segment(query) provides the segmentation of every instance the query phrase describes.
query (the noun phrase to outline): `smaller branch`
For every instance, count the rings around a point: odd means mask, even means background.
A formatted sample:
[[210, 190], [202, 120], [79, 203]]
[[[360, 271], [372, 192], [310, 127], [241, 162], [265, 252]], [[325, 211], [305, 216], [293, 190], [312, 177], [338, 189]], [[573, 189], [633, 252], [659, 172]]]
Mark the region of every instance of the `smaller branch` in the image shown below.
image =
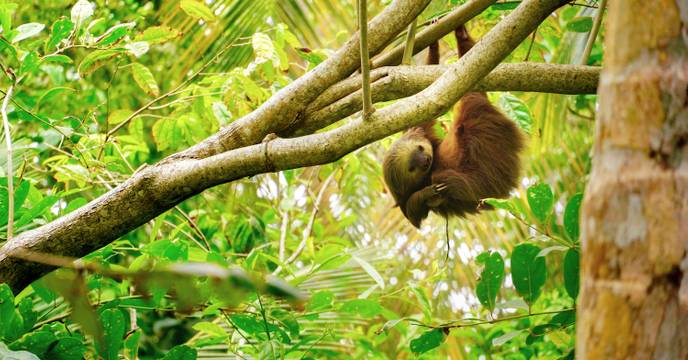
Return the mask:
[[418, 324], [421, 326], [436, 329], [444, 329], [459, 328], [476, 326], [480, 325], [491, 324], [530, 317], [535, 316], [540, 316], [544, 315], [557, 314], [566, 312], [575, 311], [575, 308], [567, 308], [567, 309], [548, 311], [541, 312], [537, 313], [531, 313], [511, 316], [489, 320], [484, 320], [472, 323], [464, 324], [453, 324], [459, 321], [452, 322], [445, 324], [436, 326], [428, 325], [424, 325]]
[[411, 65], [412, 55], [413, 57], [413, 51], [415, 40], [416, 28], [417, 18], [409, 26], [407, 32], [406, 40], [403, 57], [402, 58], [402, 65]]
[[527, 52], [527, 53], [525, 57], [524, 62], [526, 62], [528, 61], [534, 44], [537, 32], [538, 29], [536, 27], [536, 29], [533, 33], [531, 39]]
[[373, 111], [370, 90], [370, 64], [368, 44], [367, 25], [367, 7], [366, 0], [358, 0], [359, 29], [360, 35], [360, 52], [361, 64], [363, 107], [363, 116], [366, 120]]
[[[313, 205], [313, 209], [310, 216], [309, 221], [304, 231], [302, 239], [296, 250], [292, 254], [283, 264], [287, 265], [295, 261], [305, 248], [307, 244], [307, 240], [310, 238], [317, 213], [318, 213], [320, 204], [326, 190], [329, 186], [330, 182], [334, 179], [335, 172], [332, 172], [324, 182], [323, 182]], [[276, 276], [283, 270], [282, 266], [279, 266], [272, 274]]]
[[14, 206], [13, 161], [13, 153], [9, 122], [7, 114], [7, 108], [14, 90], [14, 85], [11, 85], [6, 92], [0, 111], [2, 115], [3, 126], [5, 135], [7, 158], [7, 179], [8, 201], [8, 218], [6, 234], [7, 240], [8, 242], [12, 240], [14, 221]]
[[590, 32], [587, 41], [582, 57], [580, 61], [580, 65], [584, 65], [587, 64], [593, 46], [600, 28], [601, 24], [607, 1], [608, 0], [601, 0], [594, 22], [593, 27]]

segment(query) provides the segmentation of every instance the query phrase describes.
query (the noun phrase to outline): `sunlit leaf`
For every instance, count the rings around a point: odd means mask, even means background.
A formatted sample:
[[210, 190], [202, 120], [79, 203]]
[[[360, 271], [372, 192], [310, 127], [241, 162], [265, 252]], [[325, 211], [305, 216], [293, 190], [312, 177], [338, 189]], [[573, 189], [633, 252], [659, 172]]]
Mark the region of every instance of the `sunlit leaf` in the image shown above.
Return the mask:
[[363, 259], [359, 257], [352, 254], [351, 256], [353, 260], [357, 262], [375, 281], [381, 289], [385, 289], [385, 285], [383, 277], [379, 273], [372, 265]]
[[195, 18], [199, 18], [208, 21], [214, 21], [215, 17], [211, 10], [203, 3], [199, 1], [193, 0], [181, 0], [179, 4], [180, 8], [188, 15]]
[[341, 307], [340, 311], [348, 313], [354, 313], [359, 315], [365, 318], [371, 318], [381, 313], [383, 310], [382, 306], [378, 303], [372, 300], [364, 299], [356, 299], [345, 302]]
[[153, 27], [149, 27], [141, 33], [136, 36], [135, 39], [136, 42], [143, 41], [148, 43], [151, 45], [160, 44], [168, 41], [178, 37], [181, 33], [177, 30], [166, 26], [157, 26]]
[[17, 33], [12, 39], [12, 43], [16, 43], [28, 38], [38, 35], [45, 27], [45, 25], [40, 23], [28, 23], [20, 25], [16, 28]]
[[52, 49], [58, 46], [62, 40], [66, 39], [71, 33], [74, 28], [74, 23], [66, 18], [61, 18], [52, 24], [51, 34], [46, 44], [46, 49]]
[[86, 0], [80, 0], [71, 8], [71, 21], [76, 24], [83, 24], [84, 21], [92, 16], [94, 12], [96, 5]]
[[162, 360], [195, 360], [197, 357], [197, 350], [186, 345], [178, 345], [174, 347], [162, 357]]
[[483, 270], [476, 286], [476, 294], [480, 302], [484, 306], [490, 311], [494, 310], [497, 295], [501, 286], [505, 275], [504, 268], [504, 262], [501, 256], [498, 252], [491, 252], [485, 260]]
[[526, 330], [516, 330], [507, 333], [496, 338], [492, 339], [492, 345], [494, 346], [498, 346], [502, 345], [512, 339], [516, 337], [525, 331]]
[[132, 74], [135, 81], [141, 89], [145, 91], [146, 93], [157, 97], [159, 94], [159, 88], [153, 74], [148, 68], [143, 65], [139, 63], [131, 63], [132, 70]]
[[123, 53], [123, 51], [119, 49], [108, 49], [106, 50], [96, 50], [90, 53], [83, 59], [79, 65], [78, 69], [79, 73], [83, 76], [90, 74], [104, 64], [105, 61], [115, 57]]
[[109, 29], [102, 35], [95, 39], [95, 42], [101, 46], [106, 46], [114, 43], [121, 39], [128, 34], [128, 32], [137, 24], [134, 22], [129, 22], [115, 25]]

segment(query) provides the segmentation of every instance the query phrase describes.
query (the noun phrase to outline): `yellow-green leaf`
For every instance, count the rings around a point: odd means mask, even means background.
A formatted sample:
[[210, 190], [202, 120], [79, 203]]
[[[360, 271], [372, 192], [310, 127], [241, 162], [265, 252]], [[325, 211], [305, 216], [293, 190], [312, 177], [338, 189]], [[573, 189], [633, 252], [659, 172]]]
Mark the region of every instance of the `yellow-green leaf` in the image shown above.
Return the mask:
[[105, 50], [96, 50], [89, 54], [84, 58], [80, 64], [78, 69], [79, 73], [83, 76], [90, 74], [101, 66], [102, 66], [105, 61], [114, 57], [122, 53], [122, 51], [118, 49], [109, 49]]
[[199, 1], [193, 0], [182, 0], [180, 3], [180, 8], [188, 15], [195, 18], [199, 18], [208, 21], [214, 21], [215, 17], [210, 8], [209, 9], [206, 5]]
[[155, 26], [147, 29], [142, 33], [138, 34], [135, 39], [135, 41], [143, 41], [147, 42], [151, 45], [160, 44], [175, 38], [181, 34], [178, 30], [165, 26]]
[[145, 91], [146, 93], [157, 97], [159, 94], [159, 88], [155, 79], [152, 73], [148, 68], [143, 65], [139, 63], [132, 63], [132, 74], [135, 81], [141, 89]]

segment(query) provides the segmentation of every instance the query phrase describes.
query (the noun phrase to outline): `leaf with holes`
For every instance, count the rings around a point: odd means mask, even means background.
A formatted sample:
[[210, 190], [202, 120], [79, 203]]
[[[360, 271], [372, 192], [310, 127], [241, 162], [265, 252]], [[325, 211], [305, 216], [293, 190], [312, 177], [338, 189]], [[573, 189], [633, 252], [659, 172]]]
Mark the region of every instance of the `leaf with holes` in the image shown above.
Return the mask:
[[504, 268], [504, 262], [500, 254], [496, 252], [484, 252], [488, 255], [484, 259], [484, 267], [476, 287], [476, 294], [481, 304], [487, 308], [491, 313], [494, 309], [497, 295], [502, 284], [505, 275]]
[[578, 242], [579, 238], [580, 230], [580, 226], [579, 222], [580, 216], [580, 209], [583, 197], [583, 194], [578, 193], [572, 196], [569, 200], [565, 209], [563, 220], [564, 227], [565, 231], [569, 238], [575, 242]]
[[209, 22], [215, 20], [215, 17], [212, 11], [203, 3], [199, 1], [193, 0], [182, 0], [180, 3], [180, 8], [188, 15], [194, 18], [199, 18]]
[[51, 34], [46, 44], [46, 49], [51, 49], [57, 47], [61, 41], [68, 38], [74, 28], [74, 23], [66, 18], [61, 18], [52, 24]]
[[554, 202], [554, 196], [549, 184], [540, 183], [527, 188], [527, 200], [533, 214], [540, 222], [545, 222], [551, 213]]

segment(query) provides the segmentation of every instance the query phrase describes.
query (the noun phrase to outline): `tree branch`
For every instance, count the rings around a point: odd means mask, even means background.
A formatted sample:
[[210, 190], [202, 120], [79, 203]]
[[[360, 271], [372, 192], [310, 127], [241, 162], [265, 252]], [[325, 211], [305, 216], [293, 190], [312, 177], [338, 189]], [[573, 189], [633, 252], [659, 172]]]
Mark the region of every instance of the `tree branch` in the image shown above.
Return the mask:
[[[473, 0], [457, 8], [439, 20], [438, 22], [419, 32], [414, 41], [413, 54], [420, 52], [431, 44], [440, 39], [479, 14], [497, 1], [495, 0]], [[405, 45], [400, 45], [373, 60], [373, 68], [400, 64], [404, 53]]]
[[[180, 156], [143, 168], [124, 183], [83, 207], [39, 228], [22, 233], [0, 249], [0, 282], [6, 282], [16, 293], [53, 267], [34, 264], [12, 257], [12, 253], [26, 250], [66, 256], [80, 257], [107, 244], [155, 217], [182, 201], [212, 186], [265, 172], [290, 169], [332, 162], [356, 149], [413, 125], [427, 121], [446, 111], [479, 81], [491, 71], [553, 11], [568, 1], [558, 0], [525, 0], [522, 4], [490, 31], [472, 50], [451, 66], [430, 86], [419, 93], [373, 113], [368, 122], [357, 119], [331, 131], [290, 139], [276, 139], [262, 144], [252, 145], [199, 158]], [[263, 119], [277, 108], [300, 109], [317, 96], [310, 93], [301, 97], [280, 92], [278, 98], [269, 100], [253, 119]], [[253, 136], [271, 127], [257, 122], [254, 129], [245, 130], [238, 138], [246, 141], [245, 134]], [[322, 87], [322, 80], [307, 75], [295, 82], [296, 89], [308, 79]], [[358, 54], [356, 41], [350, 51], [356, 55], [352, 59], [347, 53], [340, 56], [356, 63]], [[373, 32], [383, 31], [374, 19], [371, 25], [371, 38], [381, 38]], [[212, 149], [224, 149], [223, 132], [216, 137], [218, 141]], [[282, 103], [287, 98], [301, 105], [268, 105]], [[416, 16], [409, 15], [406, 25]], [[190, 153], [204, 148], [197, 146]], [[393, 13], [391, 17], [404, 17]], [[213, 154], [205, 150], [204, 155]]]

